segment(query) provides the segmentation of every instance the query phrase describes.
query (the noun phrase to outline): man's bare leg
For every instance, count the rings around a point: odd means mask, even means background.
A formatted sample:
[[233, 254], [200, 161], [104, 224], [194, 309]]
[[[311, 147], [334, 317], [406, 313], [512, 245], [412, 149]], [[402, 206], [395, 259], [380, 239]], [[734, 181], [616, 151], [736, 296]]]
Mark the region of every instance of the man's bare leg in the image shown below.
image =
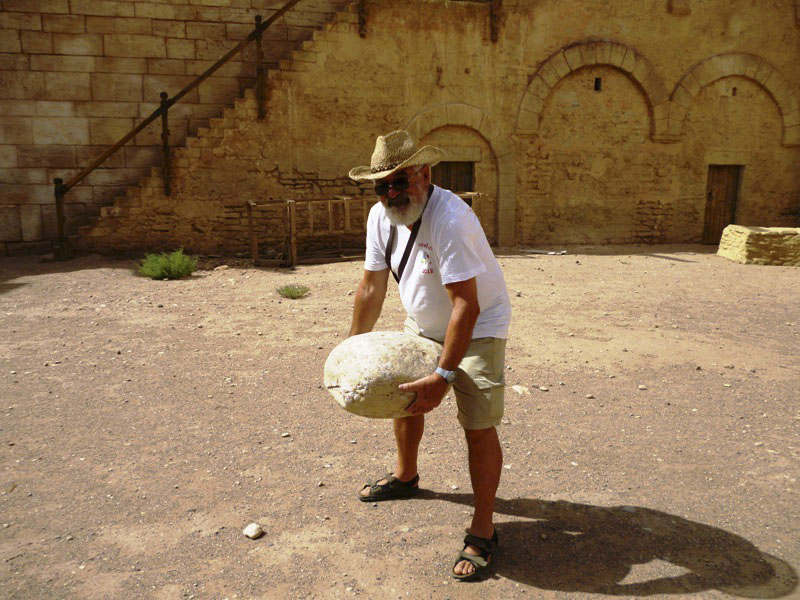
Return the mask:
[[[410, 417], [394, 419], [394, 430], [398, 452], [396, 466], [393, 475], [402, 481], [409, 481], [417, 475], [417, 463], [418, 451], [424, 430], [424, 413]], [[363, 496], [367, 496], [370, 488], [366, 487], [359, 493]], [[377, 483], [382, 484], [388, 483], [384, 478]]]
[[[489, 539], [494, 535], [493, 517], [495, 498], [502, 469], [502, 451], [495, 426], [487, 429], [477, 430], [465, 430], [468, 448], [469, 467], [473, 490], [475, 503], [474, 513], [469, 533], [476, 536]], [[461, 560], [455, 565], [454, 570], [455, 574], [465, 575], [474, 572], [474, 566], [467, 561]], [[466, 552], [478, 555], [480, 550], [468, 544]]]

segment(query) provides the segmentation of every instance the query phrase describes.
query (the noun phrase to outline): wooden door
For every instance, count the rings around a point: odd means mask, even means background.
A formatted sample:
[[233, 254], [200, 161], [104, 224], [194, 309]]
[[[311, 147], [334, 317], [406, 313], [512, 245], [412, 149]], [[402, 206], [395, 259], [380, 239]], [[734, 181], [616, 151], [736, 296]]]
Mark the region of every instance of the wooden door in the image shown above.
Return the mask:
[[741, 178], [742, 166], [738, 165], [709, 165], [703, 237], [703, 244], [718, 244], [721, 238], [723, 230], [727, 225], [735, 223], [736, 209]]
[[432, 182], [438, 186], [456, 193], [473, 191], [474, 167], [474, 163], [465, 161], [453, 161], [451, 162], [442, 162], [433, 167], [432, 172]]

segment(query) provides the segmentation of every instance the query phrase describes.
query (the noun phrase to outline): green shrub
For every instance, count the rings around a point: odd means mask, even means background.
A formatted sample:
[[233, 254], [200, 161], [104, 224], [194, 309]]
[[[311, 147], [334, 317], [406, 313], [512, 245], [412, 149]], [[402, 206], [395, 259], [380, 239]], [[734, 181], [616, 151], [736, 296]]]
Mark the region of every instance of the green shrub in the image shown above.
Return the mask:
[[285, 285], [276, 289], [276, 290], [283, 298], [297, 299], [301, 298], [308, 294], [310, 288], [304, 285], [289, 284], [291, 285]]
[[197, 260], [190, 256], [184, 254], [182, 249], [178, 249], [170, 254], [163, 253], [159, 254], [147, 254], [138, 269], [140, 274], [154, 279], [178, 279], [189, 276], [197, 267]]

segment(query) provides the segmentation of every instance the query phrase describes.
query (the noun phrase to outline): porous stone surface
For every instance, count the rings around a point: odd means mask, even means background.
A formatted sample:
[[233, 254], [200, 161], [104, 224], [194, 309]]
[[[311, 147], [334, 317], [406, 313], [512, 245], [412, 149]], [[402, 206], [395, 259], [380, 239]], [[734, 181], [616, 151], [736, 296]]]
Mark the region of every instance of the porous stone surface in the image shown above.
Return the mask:
[[776, 227], [752, 227], [737, 225], [729, 225], [724, 229], [717, 254], [735, 262], [743, 264], [780, 265], [800, 266], [800, 228]]
[[413, 393], [399, 391], [399, 384], [412, 381], [431, 374], [437, 366], [441, 351], [441, 345], [422, 337], [404, 332], [378, 331], [353, 336], [345, 340], [333, 349], [325, 363], [324, 372], [325, 386], [340, 406], [350, 413], [371, 418], [399, 418], [410, 416], [404, 409], [415, 398]]

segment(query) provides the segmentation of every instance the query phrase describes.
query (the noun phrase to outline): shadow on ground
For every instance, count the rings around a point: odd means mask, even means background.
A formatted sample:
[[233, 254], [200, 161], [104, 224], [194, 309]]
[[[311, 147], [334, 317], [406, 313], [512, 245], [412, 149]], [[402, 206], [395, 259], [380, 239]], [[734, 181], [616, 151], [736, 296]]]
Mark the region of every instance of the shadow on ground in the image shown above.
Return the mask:
[[[750, 598], [777, 598], [791, 594], [798, 586], [798, 575], [790, 565], [761, 551], [746, 539], [721, 529], [648, 508], [628, 506], [605, 507], [560, 501], [555, 502], [531, 499], [497, 499], [496, 513], [529, 519], [495, 523], [501, 543], [501, 556], [496, 566], [496, 574], [540, 589], [640, 597], [661, 594], [686, 594], [715, 589], [736, 596]], [[472, 494], [436, 493], [425, 489], [418, 498], [441, 500], [472, 506]]]

